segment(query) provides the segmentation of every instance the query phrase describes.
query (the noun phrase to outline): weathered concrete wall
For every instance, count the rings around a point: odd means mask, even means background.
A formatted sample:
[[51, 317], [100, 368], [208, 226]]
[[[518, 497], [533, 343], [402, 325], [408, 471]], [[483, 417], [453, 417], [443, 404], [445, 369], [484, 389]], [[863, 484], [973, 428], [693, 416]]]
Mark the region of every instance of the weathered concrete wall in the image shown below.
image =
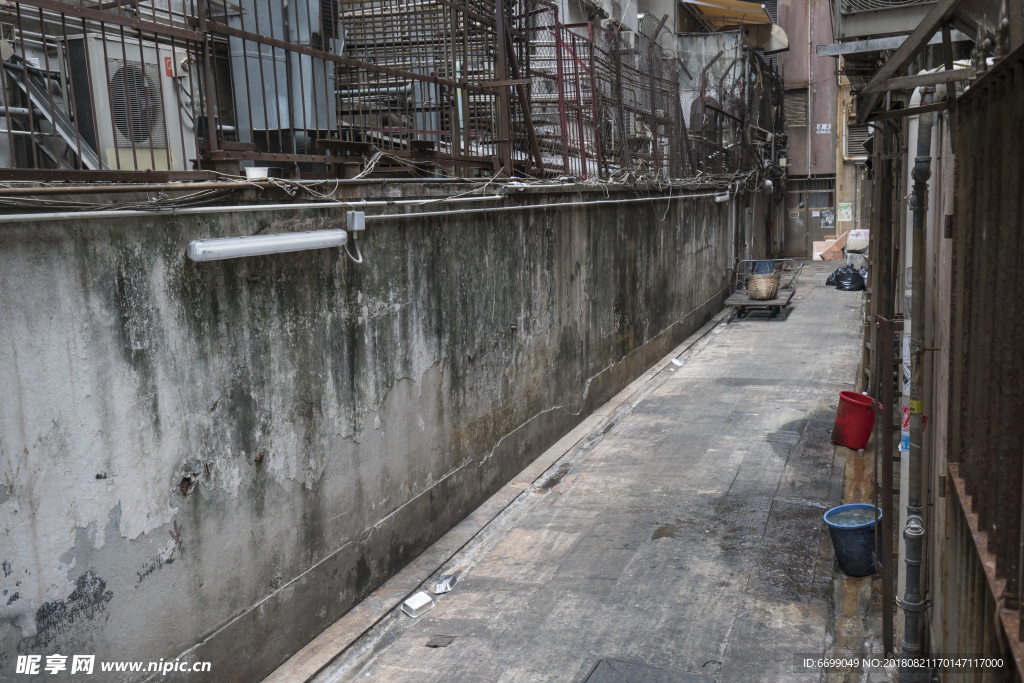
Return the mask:
[[[184, 258], [189, 239], [344, 225], [344, 214], [317, 211], [38, 223], [0, 226], [0, 523], [3, 529], [0, 616], [0, 678], [12, 677], [16, 654], [96, 654], [99, 660], [185, 658], [213, 661], [213, 681], [251, 681], [268, 672], [448, 529], [579, 420], [707, 320], [722, 304], [734, 246], [726, 205], [702, 199], [656, 202], [374, 221], [362, 241], [366, 263], [356, 266], [335, 250], [196, 264]], [[525, 203], [578, 200], [583, 194], [519, 192], [510, 201]]]
[[[808, 0], [778, 0], [779, 25], [786, 31], [790, 41], [790, 50], [778, 54], [778, 63], [787, 91], [807, 89], [807, 125], [796, 126], [791, 120], [787, 126], [789, 138], [789, 173], [793, 176], [808, 176], [831, 175], [836, 172], [835, 147], [838, 135], [835, 129], [837, 86], [835, 72], [836, 66], [834, 58], [816, 56], [816, 46], [833, 42], [832, 29], [831, 6], [830, 2], [812, 2]], [[832, 124], [832, 132], [828, 134], [817, 134], [817, 124]]]

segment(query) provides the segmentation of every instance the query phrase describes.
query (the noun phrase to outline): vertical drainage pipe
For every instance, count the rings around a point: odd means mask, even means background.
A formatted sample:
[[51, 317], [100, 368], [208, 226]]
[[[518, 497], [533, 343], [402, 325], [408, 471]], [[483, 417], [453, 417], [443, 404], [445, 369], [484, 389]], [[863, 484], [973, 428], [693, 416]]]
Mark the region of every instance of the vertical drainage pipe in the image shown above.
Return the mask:
[[[931, 142], [934, 113], [926, 113], [919, 118], [917, 153], [912, 174], [914, 182], [911, 204], [913, 214], [912, 229], [912, 278], [911, 321], [910, 433], [908, 459], [909, 467], [907, 505], [907, 522], [903, 534], [905, 541], [906, 585], [901, 604], [905, 619], [899, 673], [900, 683], [919, 683], [923, 672], [920, 668], [907, 666], [906, 662], [920, 656], [922, 652], [921, 631], [921, 619], [923, 608], [921, 582], [924, 539], [922, 481], [923, 354], [924, 348], [924, 304], [925, 238], [928, 182], [931, 175]], [[921, 103], [928, 106], [933, 100], [934, 86], [928, 86], [924, 91]]]

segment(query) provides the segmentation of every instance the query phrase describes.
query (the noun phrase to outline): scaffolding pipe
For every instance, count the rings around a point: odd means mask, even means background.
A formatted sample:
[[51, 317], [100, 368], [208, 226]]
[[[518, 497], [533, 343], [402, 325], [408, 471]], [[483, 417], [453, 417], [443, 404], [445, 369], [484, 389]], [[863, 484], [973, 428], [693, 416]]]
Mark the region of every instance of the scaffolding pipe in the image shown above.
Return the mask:
[[[904, 612], [904, 631], [899, 672], [900, 683], [921, 683], [923, 670], [907, 664], [922, 655], [921, 622], [923, 603], [921, 584], [921, 573], [924, 545], [922, 478], [922, 444], [923, 386], [925, 244], [928, 181], [931, 175], [931, 142], [934, 113], [926, 113], [919, 117], [917, 153], [912, 174], [914, 184], [911, 199], [912, 225], [911, 326], [910, 351], [911, 368], [910, 387], [910, 433], [908, 459], [907, 523], [904, 531], [906, 576], [905, 590], [901, 605]], [[921, 104], [926, 106], [933, 101], [934, 86], [928, 86], [924, 91]]]

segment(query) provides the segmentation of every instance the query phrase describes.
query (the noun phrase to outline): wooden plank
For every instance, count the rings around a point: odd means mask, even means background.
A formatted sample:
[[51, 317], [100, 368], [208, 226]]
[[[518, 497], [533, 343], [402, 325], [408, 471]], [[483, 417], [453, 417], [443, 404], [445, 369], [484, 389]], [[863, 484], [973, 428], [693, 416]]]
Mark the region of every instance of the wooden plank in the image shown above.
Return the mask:
[[842, 250], [845, 246], [848, 238], [848, 232], [842, 234], [822, 252], [821, 257], [823, 261], [828, 261], [837, 260], [842, 257]]
[[948, 70], [902, 77], [895, 77], [876, 84], [874, 80], [864, 89], [863, 94], [883, 93], [892, 90], [904, 90], [919, 87], [971, 80], [977, 74], [973, 67], [960, 69]]
[[[929, 12], [908, 38], [880, 69], [868, 84], [869, 88], [886, 81], [905, 68], [937, 31], [947, 21], [962, 0], [940, 0]], [[883, 93], [873, 92], [863, 97], [858, 108], [857, 121], [864, 122], [881, 100]]]

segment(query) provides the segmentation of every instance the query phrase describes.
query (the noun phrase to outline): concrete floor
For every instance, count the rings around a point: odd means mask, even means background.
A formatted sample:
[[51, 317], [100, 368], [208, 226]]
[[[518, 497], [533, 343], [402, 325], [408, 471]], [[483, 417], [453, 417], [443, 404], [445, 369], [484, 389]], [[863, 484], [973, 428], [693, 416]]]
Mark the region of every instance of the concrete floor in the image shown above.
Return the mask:
[[[844, 473], [857, 468], [856, 454], [833, 446], [829, 439], [839, 390], [852, 389], [860, 353], [862, 296], [823, 286], [835, 264], [808, 264], [793, 304], [776, 320], [754, 315], [715, 328], [701, 348], [662, 369], [648, 394], [597, 434], [582, 440], [533, 485], [529, 501], [461, 565], [459, 584], [421, 618], [394, 617], [387, 627], [357, 644], [320, 679], [399, 681], [820, 681], [823, 674], [793, 672], [794, 653], [823, 654], [837, 646], [836, 625], [848, 629], [837, 638], [851, 646], [871, 638], [857, 631], [871, 608], [871, 580], [857, 580], [854, 587], [835, 574], [831, 543], [821, 517], [826, 509], [843, 501]], [[455, 636], [447, 647], [426, 647], [432, 636]]]

